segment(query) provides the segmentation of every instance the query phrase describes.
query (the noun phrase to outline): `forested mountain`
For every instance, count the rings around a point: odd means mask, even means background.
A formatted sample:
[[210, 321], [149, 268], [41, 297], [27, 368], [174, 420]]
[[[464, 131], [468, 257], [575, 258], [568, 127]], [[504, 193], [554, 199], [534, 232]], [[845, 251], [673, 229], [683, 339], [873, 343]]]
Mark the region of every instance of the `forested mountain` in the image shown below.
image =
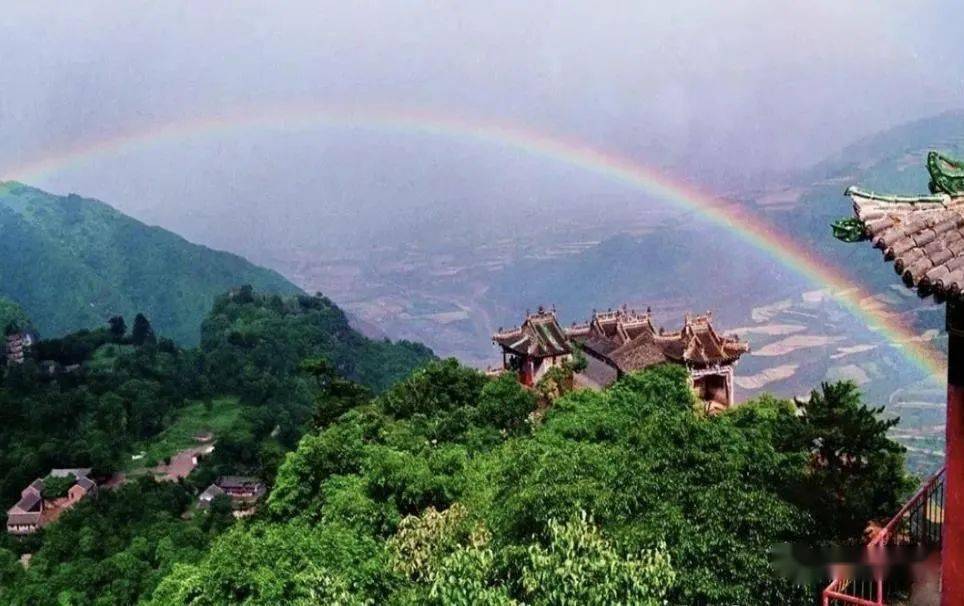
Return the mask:
[[293, 448], [315, 412], [316, 377], [300, 368], [304, 359], [324, 360], [375, 394], [433, 357], [431, 351], [421, 345], [404, 342], [372, 341], [351, 330], [341, 310], [324, 297], [261, 295], [244, 286], [219, 298], [204, 325], [204, 340], [198, 349], [182, 349], [170, 340], [158, 337], [140, 314], [127, 332], [125, 322], [113, 319], [110, 326], [37, 343], [25, 364], [7, 366], [0, 381], [0, 497], [7, 501], [38, 475], [53, 467], [93, 467], [96, 473], [107, 474], [124, 469], [136, 447], [146, 446], [198, 403], [202, 412], [225, 398], [235, 399], [235, 421], [220, 438], [220, 452], [246, 452], [234, 465], [271, 476], [278, 449]]
[[[906, 489], [901, 448], [885, 436], [891, 423], [874, 419], [879, 411], [863, 406], [852, 384], [826, 385], [805, 404], [764, 398], [711, 418], [696, 403], [683, 368], [665, 366], [627, 377], [603, 392], [566, 392], [564, 377], [552, 377], [535, 392], [521, 388], [510, 374], [495, 380], [452, 360], [431, 363], [377, 396], [341, 376], [320, 356], [301, 361], [299, 376], [290, 363], [300, 354], [271, 338], [292, 336], [263, 312], [278, 307], [278, 301], [237, 293], [220, 301], [206, 328], [225, 326], [224, 339], [208, 334], [200, 351], [167, 353], [206, 390], [235, 372], [246, 411], [237, 429], [218, 441], [214, 456], [179, 485], [139, 479], [84, 503], [29, 540], [0, 542], [0, 602], [21, 605], [71, 603], [175, 605], [204, 604], [562, 604], [812, 604], [814, 587], [794, 584], [774, 568], [770, 548], [783, 541], [860, 539], [866, 520], [889, 516]], [[274, 485], [256, 517], [234, 522], [223, 507], [200, 511], [191, 504], [213, 474], [240, 469], [264, 474]], [[304, 395], [313, 398], [311, 430], [294, 446], [298, 434], [275, 424], [306, 415]], [[314, 315], [327, 304], [319, 300], [281, 302], [281, 316]], [[168, 345], [145, 343], [133, 354], [142, 365]], [[274, 347], [282, 361], [260, 373], [257, 358]], [[26, 570], [15, 559], [24, 551], [34, 554]], [[98, 424], [96, 414], [80, 412], [87, 424]]]
[[161, 228], [147, 226], [98, 201], [73, 195], [61, 197], [15, 182], [0, 182], [0, 296], [16, 302], [31, 319], [42, 336], [54, 336], [85, 328], [96, 328], [113, 315], [132, 316], [140, 311], [148, 315], [159, 333], [186, 345], [197, 344], [199, 325], [218, 294], [242, 284], [251, 284], [260, 290], [292, 295], [301, 291], [276, 272], [255, 266], [238, 256], [197, 245]]

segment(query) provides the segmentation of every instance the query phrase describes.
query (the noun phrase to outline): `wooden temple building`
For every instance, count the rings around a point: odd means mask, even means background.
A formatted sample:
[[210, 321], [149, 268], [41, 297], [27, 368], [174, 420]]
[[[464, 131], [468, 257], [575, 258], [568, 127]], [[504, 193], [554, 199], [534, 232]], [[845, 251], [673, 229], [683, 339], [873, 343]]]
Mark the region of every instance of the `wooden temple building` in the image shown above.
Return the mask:
[[554, 311], [540, 307], [536, 313], [527, 313], [525, 319], [519, 328], [499, 331], [493, 337], [493, 342], [501, 347], [504, 370], [518, 373], [520, 383], [529, 386], [534, 386], [552, 366], [560, 366], [572, 359], [572, 349], [567, 335], [558, 322]]
[[713, 327], [710, 314], [686, 316], [681, 330], [670, 332], [655, 328], [650, 311], [642, 312], [624, 307], [620, 309], [594, 313], [590, 321], [563, 329], [558, 322], [555, 312], [540, 308], [536, 314], [529, 314], [519, 328], [500, 332], [493, 336], [493, 341], [502, 348], [504, 370], [518, 372], [521, 383], [532, 386], [551, 366], [560, 365], [572, 358], [574, 347], [586, 354], [588, 366], [587, 372], [593, 375], [591, 384], [605, 386], [626, 374], [664, 363], [678, 364], [688, 369], [697, 396], [712, 410], [726, 409], [734, 403], [734, 367], [741, 356], [749, 350], [748, 344], [733, 336], [720, 335]]
[[[897, 515], [870, 540], [868, 553], [897, 542], [932, 549], [939, 555], [939, 575], [934, 575], [942, 606], [964, 604], [964, 166], [931, 151], [927, 164], [931, 174], [931, 195], [915, 196], [883, 195], [852, 187], [845, 192], [853, 202], [854, 216], [834, 224], [835, 236], [848, 241], [867, 240], [882, 252], [885, 260], [894, 262], [894, 267], [907, 286], [916, 289], [921, 296], [934, 295], [938, 302], [945, 302], [948, 345], [945, 466], [931, 477]], [[823, 606], [878, 605], [912, 603], [931, 603], [925, 596], [936, 588], [927, 586], [926, 575], [922, 574], [909, 587], [880, 566], [871, 579], [856, 579], [849, 575], [837, 576], [823, 592]]]

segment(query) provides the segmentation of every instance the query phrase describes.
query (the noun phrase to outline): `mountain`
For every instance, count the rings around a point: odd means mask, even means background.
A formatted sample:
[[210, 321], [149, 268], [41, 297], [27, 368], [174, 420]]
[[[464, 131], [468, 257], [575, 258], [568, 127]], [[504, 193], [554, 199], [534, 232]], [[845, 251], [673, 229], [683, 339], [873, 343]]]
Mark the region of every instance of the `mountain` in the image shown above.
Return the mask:
[[814, 251], [864, 285], [883, 286], [896, 282], [895, 275], [880, 270], [881, 258], [877, 251], [855, 252], [857, 248], [828, 238], [828, 223], [839, 218], [851, 216], [850, 201], [842, 195], [846, 187], [854, 185], [877, 192], [901, 194], [928, 194], [929, 175], [924, 165], [928, 150], [938, 150], [955, 157], [964, 157], [964, 111], [946, 113], [901, 125], [866, 138], [846, 147], [832, 157], [798, 173], [792, 179], [766, 191], [747, 192], [744, 198], [772, 223], [809, 245]]
[[158, 332], [189, 346], [197, 343], [201, 323], [218, 294], [242, 284], [250, 284], [259, 290], [291, 295], [302, 292], [278, 273], [256, 266], [240, 257], [192, 243], [162, 228], [149, 226], [123, 214], [104, 203], [75, 195], [57, 196], [17, 182], [0, 182], [0, 296], [17, 303], [32, 320], [42, 335], [50, 336], [102, 325], [112, 315], [132, 316], [139, 311], [148, 316]]

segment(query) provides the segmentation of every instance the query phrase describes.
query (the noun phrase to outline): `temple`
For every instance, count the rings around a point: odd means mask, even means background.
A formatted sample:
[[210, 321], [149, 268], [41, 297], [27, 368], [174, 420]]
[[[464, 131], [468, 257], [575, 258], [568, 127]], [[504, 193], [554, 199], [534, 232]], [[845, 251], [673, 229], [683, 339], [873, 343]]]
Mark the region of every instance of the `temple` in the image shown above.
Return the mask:
[[548, 310], [541, 307], [533, 314], [527, 313], [525, 319], [519, 328], [505, 331], [501, 330], [493, 336], [493, 341], [502, 348], [504, 370], [518, 372], [519, 380], [523, 385], [532, 386], [553, 366], [560, 366], [572, 358], [572, 351], [567, 335], [558, 322], [554, 310]]
[[664, 363], [678, 364], [688, 369], [696, 396], [712, 411], [726, 409], [734, 403], [734, 367], [741, 356], [749, 350], [748, 344], [733, 336], [720, 335], [713, 327], [710, 314], [685, 317], [683, 327], [674, 333], [655, 328], [650, 311], [642, 312], [624, 307], [604, 312], [595, 312], [588, 322], [561, 329], [554, 312], [541, 309], [535, 314], [528, 314], [519, 329], [498, 332], [492, 340], [502, 348], [504, 370], [518, 372], [521, 383], [532, 386], [552, 365], [560, 365], [571, 359], [574, 348], [585, 353], [587, 360], [584, 384], [604, 387], [626, 374]]
[[[890, 261], [907, 286], [916, 289], [921, 296], [933, 295], [946, 303], [946, 325], [948, 333], [948, 370], [945, 466], [929, 479], [912, 499], [873, 537], [868, 545], [870, 552], [894, 542], [935, 549], [939, 557], [939, 589], [942, 605], [960, 604], [964, 591], [964, 295], [964, 184], [960, 164], [931, 151], [927, 159], [932, 195], [910, 196], [884, 195], [853, 187], [844, 192], [852, 199], [854, 216], [834, 224], [835, 235], [849, 241], [868, 240]], [[889, 574], [886, 569], [876, 568], [870, 580], [842, 574], [835, 577], [823, 593], [823, 606], [899, 604], [910, 596], [911, 603], [929, 591], [925, 574], [909, 584]]]

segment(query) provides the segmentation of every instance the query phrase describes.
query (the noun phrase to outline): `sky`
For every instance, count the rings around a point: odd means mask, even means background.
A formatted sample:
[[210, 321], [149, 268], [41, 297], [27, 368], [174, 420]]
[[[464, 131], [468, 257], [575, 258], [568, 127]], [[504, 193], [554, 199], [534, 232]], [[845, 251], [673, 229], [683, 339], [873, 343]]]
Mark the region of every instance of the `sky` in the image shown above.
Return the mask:
[[752, 175], [777, 174], [817, 162], [852, 141], [897, 124], [963, 106], [964, 43], [948, 25], [956, 9], [951, 2], [795, 2], [706, 0], [667, 2], [189, 2], [7, 2], [0, 12], [0, 173], [61, 193], [72, 191], [102, 199], [139, 218], [174, 229], [192, 239], [247, 252], [271, 245], [343, 238], [349, 243], [394, 235], [412, 237], [434, 216], [437, 226], [491, 223], [514, 212], [564, 212], [596, 198], [624, 199], [628, 193], [515, 152], [469, 142], [351, 128], [258, 129], [168, 141], [39, 174], [16, 175], [16, 168], [62, 151], [161, 124], [293, 105], [395, 108], [510, 124], [572, 138], [721, 190]]

